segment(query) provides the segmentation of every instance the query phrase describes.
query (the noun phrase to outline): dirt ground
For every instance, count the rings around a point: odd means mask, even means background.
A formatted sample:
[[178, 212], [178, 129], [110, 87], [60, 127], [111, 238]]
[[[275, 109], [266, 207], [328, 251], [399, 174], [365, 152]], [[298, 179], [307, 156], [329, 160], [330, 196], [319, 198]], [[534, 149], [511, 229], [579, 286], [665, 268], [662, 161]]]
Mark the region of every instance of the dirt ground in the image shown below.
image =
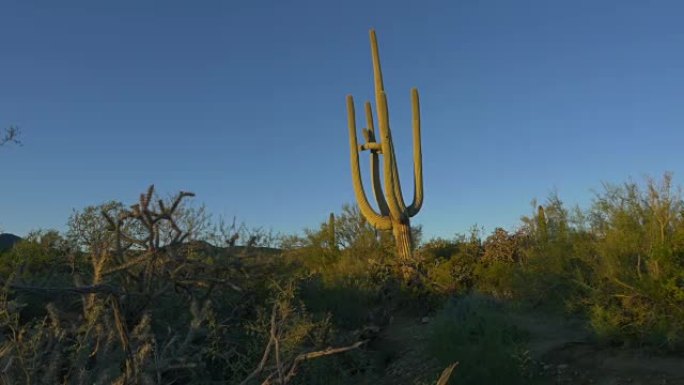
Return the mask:
[[516, 313], [511, 314], [511, 320], [519, 327], [529, 333], [528, 345], [532, 356], [536, 362], [537, 374], [549, 380], [548, 384], [643, 385], [684, 385], [684, 357], [662, 356], [650, 355], [639, 349], [601, 346], [594, 342], [583, 321], [576, 319], [567, 320], [561, 317], [538, 313]]
[[[684, 357], [660, 356], [649, 355], [638, 349], [633, 349], [601, 346], [593, 341], [591, 334], [584, 322], [578, 319], [567, 319], [542, 313], [512, 312], [509, 315], [511, 321], [528, 335], [528, 346], [532, 360], [530, 366], [534, 373], [534, 379], [530, 384], [576, 385], [684, 385]], [[433, 360], [426, 360], [425, 343], [430, 323], [425, 323], [417, 318], [395, 316], [392, 323], [383, 331], [375, 346], [392, 353], [385, 371], [384, 383], [413, 385], [435, 383], [431, 379], [441, 371], [439, 364]]]

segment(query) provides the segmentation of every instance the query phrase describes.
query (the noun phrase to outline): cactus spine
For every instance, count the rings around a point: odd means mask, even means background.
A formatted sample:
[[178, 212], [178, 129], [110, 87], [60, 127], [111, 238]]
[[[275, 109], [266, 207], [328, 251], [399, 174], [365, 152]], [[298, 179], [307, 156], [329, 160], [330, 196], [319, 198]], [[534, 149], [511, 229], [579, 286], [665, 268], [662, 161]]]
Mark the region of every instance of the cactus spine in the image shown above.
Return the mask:
[[[379, 129], [380, 141], [377, 142], [371, 103], [366, 101], [365, 106], [367, 127], [362, 130], [365, 142], [362, 146], [357, 145], [356, 118], [353, 96], [347, 95], [348, 124], [350, 139], [350, 153], [353, 187], [360, 210], [368, 222], [378, 230], [392, 230], [395, 239], [399, 261], [405, 266], [404, 275], [408, 274], [407, 270], [412, 254], [412, 241], [410, 225], [410, 218], [419, 213], [423, 200], [423, 189], [420, 116], [418, 91], [414, 87], [411, 91], [413, 136], [414, 178], [414, 197], [412, 203], [407, 206], [403, 198], [390, 127], [387, 97], [384, 88], [375, 31], [371, 30], [370, 35], [374, 80], [377, 117]], [[366, 150], [370, 152], [372, 188], [379, 212], [372, 207], [364, 191], [359, 163], [359, 152]], [[382, 165], [383, 181], [380, 176], [379, 156], [382, 156]]]

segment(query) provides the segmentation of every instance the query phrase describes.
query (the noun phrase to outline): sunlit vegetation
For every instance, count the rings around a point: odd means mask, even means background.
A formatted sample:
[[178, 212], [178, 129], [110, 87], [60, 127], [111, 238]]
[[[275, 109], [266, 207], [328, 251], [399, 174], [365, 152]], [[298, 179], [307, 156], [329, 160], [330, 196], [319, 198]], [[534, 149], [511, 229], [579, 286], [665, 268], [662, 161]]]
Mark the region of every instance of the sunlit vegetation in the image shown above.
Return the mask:
[[561, 315], [581, 321], [591, 333], [593, 345], [623, 349], [636, 348], [662, 355], [679, 355], [684, 349], [684, 203], [669, 174], [660, 180], [603, 187], [588, 208], [569, 209], [553, 194], [512, 230], [498, 229], [487, 235], [474, 229], [470, 234], [420, 242], [420, 229], [413, 229], [415, 264], [420, 279], [405, 282], [391, 233], [376, 231], [352, 205], [300, 235], [274, 236], [259, 229], [213, 222], [203, 208], [191, 204], [191, 193], [181, 193], [169, 200], [159, 200], [151, 187], [133, 206], [110, 202], [76, 211], [68, 221], [68, 232], [36, 231], [0, 254], [0, 379], [6, 384], [168, 384], [172, 383], [293, 384], [435, 383], [445, 367], [458, 362], [449, 380], [451, 384], [549, 383], [527, 346], [528, 333], [508, 316], [511, 312]]

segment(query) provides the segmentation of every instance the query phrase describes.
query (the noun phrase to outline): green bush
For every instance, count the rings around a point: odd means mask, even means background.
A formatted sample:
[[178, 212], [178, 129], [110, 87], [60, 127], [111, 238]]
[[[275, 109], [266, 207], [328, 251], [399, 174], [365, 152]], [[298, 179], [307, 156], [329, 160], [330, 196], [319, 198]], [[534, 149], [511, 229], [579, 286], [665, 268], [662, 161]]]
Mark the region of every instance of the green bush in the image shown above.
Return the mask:
[[431, 324], [428, 345], [429, 353], [439, 360], [442, 367], [458, 361], [459, 365], [453, 375], [450, 384], [527, 384], [525, 363], [520, 357], [524, 350], [524, 335], [506, 320], [503, 310], [495, 302], [474, 296], [467, 296], [449, 302], [436, 316]]
[[356, 285], [354, 279], [326, 284], [320, 277], [312, 277], [302, 283], [300, 296], [309, 311], [321, 314], [331, 314], [333, 321], [337, 327], [349, 330], [361, 328], [370, 321], [369, 309], [376, 305], [377, 301], [373, 291], [368, 288], [363, 288]]
[[463, 253], [469, 242], [436, 240], [427, 243], [421, 250], [428, 279], [441, 290], [451, 293], [466, 293], [471, 289], [496, 298], [510, 300], [523, 305], [583, 314], [600, 339], [612, 343], [647, 345], [670, 350], [680, 350], [684, 345], [684, 203], [678, 190], [673, 187], [670, 174], [666, 174], [660, 183], [649, 179], [644, 187], [632, 182], [619, 186], [606, 185], [604, 191], [597, 194], [590, 208], [567, 210], [558, 196], [553, 193], [542, 207], [534, 203], [535, 214], [522, 218], [522, 225], [513, 234], [498, 228], [479, 245]]
[[469, 236], [457, 236], [454, 240], [436, 239], [431, 240], [422, 246], [419, 251], [419, 255], [422, 261], [428, 280], [435, 285], [438, 290], [448, 294], [465, 294], [472, 288], [474, 281], [475, 269], [481, 257], [482, 249], [478, 232], [474, 229]]
[[680, 349], [684, 343], [684, 241], [684, 205], [678, 191], [672, 186], [671, 177], [667, 173], [659, 184], [650, 179], [644, 189], [632, 182], [619, 186], [607, 186], [604, 193], [597, 196], [590, 212], [592, 233], [596, 235], [596, 249], [598, 257], [589, 260], [595, 277], [586, 285], [591, 286], [586, 299], [590, 312], [591, 323], [600, 337], [613, 342], [647, 344], [669, 349]]

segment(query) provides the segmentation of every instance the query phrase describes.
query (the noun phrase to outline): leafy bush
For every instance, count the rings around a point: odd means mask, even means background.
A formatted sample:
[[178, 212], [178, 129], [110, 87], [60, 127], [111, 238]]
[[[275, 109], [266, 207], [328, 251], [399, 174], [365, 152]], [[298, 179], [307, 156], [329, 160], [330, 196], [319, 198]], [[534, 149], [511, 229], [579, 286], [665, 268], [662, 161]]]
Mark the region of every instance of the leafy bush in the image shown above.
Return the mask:
[[588, 261], [593, 269], [594, 278], [588, 284], [590, 288], [586, 299], [587, 305], [590, 309], [590, 319], [598, 334], [608, 340], [635, 343], [648, 343], [668, 349], [678, 349], [684, 344], [684, 204], [678, 190], [673, 189], [670, 175], [666, 175], [660, 183], [649, 180], [644, 189], [633, 183], [627, 183], [622, 186], [606, 186], [605, 192], [597, 197], [591, 211], [591, 230], [597, 237], [596, 248], [598, 257]]
[[269, 302], [272, 295], [266, 284], [290, 273], [290, 267], [268, 254], [258, 260], [239, 260], [224, 250], [191, 239], [198, 226], [195, 215], [188, 216], [181, 199], [192, 194], [182, 193], [170, 202], [156, 200], [151, 187], [130, 210], [116, 203], [90, 208], [73, 216], [67, 243], [50, 231], [37, 233], [3, 256], [1, 266], [11, 273], [2, 277], [0, 295], [0, 383], [114, 383], [209, 383], [215, 381], [238, 383], [248, 376], [264, 352], [263, 323], [268, 303], [277, 302], [278, 339], [281, 344], [280, 357], [285, 362], [302, 353], [338, 342], [327, 318], [310, 315], [288, 289]]
[[31, 232], [24, 240], [19, 242], [10, 250], [0, 255], [0, 273], [7, 275], [14, 273], [19, 274], [14, 278], [30, 277], [45, 273], [49, 273], [54, 269], [63, 270], [67, 269], [73, 260], [69, 260], [67, 254], [67, 249], [65, 240], [54, 230], [39, 230]]
[[444, 367], [458, 360], [459, 364], [449, 383], [458, 384], [526, 384], [529, 380], [525, 377], [526, 369], [519, 353], [524, 352], [524, 335], [507, 321], [501, 308], [494, 302], [475, 296], [468, 296], [450, 301], [436, 316], [430, 325], [429, 344], [429, 353], [438, 359]]
[[[597, 194], [591, 207], [583, 211], [578, 208], [567, 210], [557, 195], [553, 193], [543, 206], [536, 206], [534, 215], [522, 218], [522, 225], [513, 234], [498, 228], [482, 242], [482, 247], [465, 265], [458, 251], [465, 243], [436, 242], [426, 245], [424, 254], [433, 260], [428, 269], [428, 277], [434, 282], [455, 292], [460, 288], [471, 286], [479, 292], [531, 306], [585, 314], [600, 339], [613, 343], [643, 344], [673, 350], [684, 348], [684, 203], [678, 189], [673, 188], [670, 174], [666, 174], [660, 183], [650, 180], [642, 187], [632, 182], [619, 186], [605, 185], [605, 191]], [[463, 270], [472, 280], [472, 285], [463, 285]]]
[[422, 246], [419, 251], [423, 266], [426, 271], [426, 276], [439, 290], [449, 294], [466, 293], [471, 289], [474, 283], [475, 269], [481, 258], [482, 249], [478, 231], [474, 228], [469, 236], [464, 235], [458, 236], [453, 240], [433, 239]]

